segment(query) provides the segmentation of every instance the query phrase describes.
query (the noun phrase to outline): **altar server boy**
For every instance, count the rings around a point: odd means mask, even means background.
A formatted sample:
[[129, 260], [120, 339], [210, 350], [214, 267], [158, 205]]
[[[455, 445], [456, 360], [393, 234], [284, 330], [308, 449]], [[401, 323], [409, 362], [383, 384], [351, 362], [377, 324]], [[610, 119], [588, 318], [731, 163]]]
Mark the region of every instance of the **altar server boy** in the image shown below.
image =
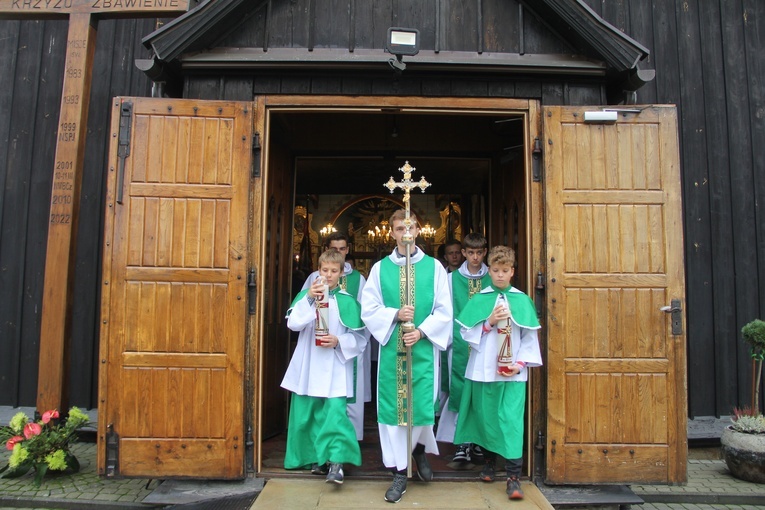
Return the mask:
[[[347, 414], [347, 399], [354, 394], [353, 360], [365, 349], [367, 341], [360, 315], [360, 307], [356, 299], [338, 287], [338, 281], [343, 272], [344, 254], [330, 248], [319, 257], [320, 278], [315, 280], [310, 287], [297, 295], [288, 312], [288, 328], [299, 333], [298, 343], [281, 386], [292, 392], [285, 459], [285, 469], [295, 469], [311, 465], [315, 468], [329, 464], [326, 481], [341, 484], [344, 478], [343, 463], [361, 465], [361, 455], [354, 428]], [[317, 314], [317, 303], [324, 302], [325, 292], [329, 295], [326, 317]], [[317, 320], [323, 326], [325, 320], [329, 333], [316, 334]]]
[[514, 273], [515, 251], [504, 246], [495, 246], [488, 254], [488, 264], [492, 285], [474, 296], [467, 304], [456, 320], [460, 323], [463, 338], [471, 347], [465, 377], [455, 437], [455, 443], [470, 442], [481, 446], [484, 451], [485, 464], [479, 478], [487, 482], [493, 481], [495, 474], [495, 461], [497, 453], [506, 460], [507, 482], [507, 494], [510, 499], [523, 499], [519, 478], [521, 474], [524, 430], [524, 408], [529, 367], [542, 366], [542, 361], [537, 332], [540, 327], [533, 302], [527, 295], [513, 287], [510, 283]]

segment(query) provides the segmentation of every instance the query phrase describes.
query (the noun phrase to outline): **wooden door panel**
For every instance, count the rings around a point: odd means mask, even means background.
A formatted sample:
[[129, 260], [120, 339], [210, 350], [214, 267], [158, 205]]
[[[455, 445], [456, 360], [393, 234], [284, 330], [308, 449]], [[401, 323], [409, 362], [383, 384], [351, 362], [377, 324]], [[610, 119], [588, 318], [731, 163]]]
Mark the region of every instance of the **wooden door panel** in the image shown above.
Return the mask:
[[661, 310], [674, 299], [684, 300], [679, 161], [675, 110], [671, 107], [647, 107], [621, 116], [615, 125], [583, 124], [584, 108], [545, 107], [545, 136], [550, 146], [545, 156], [546, 249], [549, 263], [548, 310], [548, 421], [547, 476], [550, 483], [680, 482], [685, 479], [686, 436], [684, 334], [672, 334], [670, 317]]
[[[106, 362], [100, 375], [101, 413], [98, 432], [109, 450], [99, 449], [99, 473], [118, 476], [238, 478], [244, 477], [244, 385], [248, 208], [252, 129], [251, 108], [245, 103], [127, 98], [115, 100], [114, 133], [119, 132], [120, 105], [132, 104], [130, 154], [125, 160], [123, 183], [116, 181], [118, 147], [111, 145], [112, 170], [109, 181], [104, 273], [102, 357]], [[115, 203], [116, 190], [122, 184], [123, 203]]]

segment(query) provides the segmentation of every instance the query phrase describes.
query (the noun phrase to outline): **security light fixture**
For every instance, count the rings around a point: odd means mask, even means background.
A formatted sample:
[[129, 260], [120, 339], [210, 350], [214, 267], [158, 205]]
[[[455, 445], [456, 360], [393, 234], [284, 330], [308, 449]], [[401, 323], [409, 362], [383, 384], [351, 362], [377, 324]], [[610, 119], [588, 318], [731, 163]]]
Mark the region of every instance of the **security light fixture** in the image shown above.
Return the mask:
[[387, 35], [386, 50], [396, 57], [389, 59], [388, 63], [397, 73], [401, 73], [406, 67], [402, 60], [404, 55], [411, 56], [416, 55], [419, 51], [419, 30], [413, 29], [394, 27], [389, 27]]
[[584, 123], [597, 123], [601, 124], [606, 123], [606, 124], [615, 123], [618, 117], [618, 112], [611, 110], [604, 110], [600, 111], [584, 111]]

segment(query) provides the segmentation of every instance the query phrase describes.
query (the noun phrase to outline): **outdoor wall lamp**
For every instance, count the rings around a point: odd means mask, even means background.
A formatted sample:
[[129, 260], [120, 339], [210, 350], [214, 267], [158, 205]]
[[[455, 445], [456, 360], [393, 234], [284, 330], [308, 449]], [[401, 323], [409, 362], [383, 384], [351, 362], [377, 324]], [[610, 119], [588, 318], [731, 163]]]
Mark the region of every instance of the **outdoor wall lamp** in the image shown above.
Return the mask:
[[419, 51], [419, 30], [413, 29], [394, 27], [390, 27], [387, 32], [386, 51], [396, 56], [388, 60], [389, 65], [399, 74], [405, 70], [406, 66], [402, 60], [404, 55], [411, 56], [416, 55]]

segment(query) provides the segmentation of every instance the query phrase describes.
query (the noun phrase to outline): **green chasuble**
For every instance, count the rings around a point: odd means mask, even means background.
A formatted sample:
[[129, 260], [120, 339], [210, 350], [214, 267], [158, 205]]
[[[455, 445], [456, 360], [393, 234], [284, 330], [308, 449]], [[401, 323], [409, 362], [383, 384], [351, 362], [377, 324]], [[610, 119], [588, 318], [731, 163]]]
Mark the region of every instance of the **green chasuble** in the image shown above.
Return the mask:
[[505, 296], [509, 305], [511, 318], [514, 323], [522, 327], [530, 329], [539, 329], [540, 327], [533, 301], [523, 292], [511, 292], [512, 287], [508, 286], [505, 290], [500, 291], [492, 287], [490, 292], [481, 292], [473, 297], [458, 316], [456, 320], [459, 324], [467, 328], [471, 328], [480, 323], [484, 322], [491, 314], [495, 306], [498, 293], [502, 292]]
[[[407, 384], [406, 351], [402, 338], [402, 330], [397, 323], [386, 345], [381, 345], [379, 360], [378, 393], [378, 423], [390, 425], [406, 425], [407, 421], [406, 382]], [[433, 346], [431, 342], [424, 339], [417, 342], [412, 348], [413, 376], [412, 380], [413, 396], [413, 426], [433, 425], [437, 402], [434, 396], [435, 359]], [[411, 303], [415, 310], [414, 323], [417, 327], [430, 315], [434, 305], [434, 287], [435, 259], [427, 256], [412, 265], [410, 276], [411, 280]], [[383, 302], [386, 307], [400, 308], [406, 304], [405, 289], [405, 276], [406, 266], [398, 266], [387, 257], [381, 261], [380, 272], [380, 283]]]
[[[343, 291], [338, 286], [330, 291], [330, 294], [336, 298], [340, 321], [348, 329], [356, 331], [363, 329], [365, 327], [360, 317], [361, 311], [360, 305], [353, 296]], [[288, 316], [294, 307], [307, 293], [309, 289], [304, 289], [295, 297], [287, 313]]]
[[[451, 376], [449, 386], [449, 411], [458, 412], [465, 379], [465, 373], [469, 356], [470, 348], [469, 344], [463, 340], [460, 332], [461, 326], [455, 321], [453, 325], [452, 360]], [[491, 285], [491, 279], [488, 272], [482, 278], [468, 278], [457, 271], [451, 273], [452, 283], [452, 292], [454, 316], [458, 317], [460, 312], [464, 309], [469, 299]]]
[[358, 300], [359, 296], [360, 278], [360, 274], [358, 270], [353, 270], [352, 272], [346, 275], [341, 276], [338, 283], [339, 287]]

